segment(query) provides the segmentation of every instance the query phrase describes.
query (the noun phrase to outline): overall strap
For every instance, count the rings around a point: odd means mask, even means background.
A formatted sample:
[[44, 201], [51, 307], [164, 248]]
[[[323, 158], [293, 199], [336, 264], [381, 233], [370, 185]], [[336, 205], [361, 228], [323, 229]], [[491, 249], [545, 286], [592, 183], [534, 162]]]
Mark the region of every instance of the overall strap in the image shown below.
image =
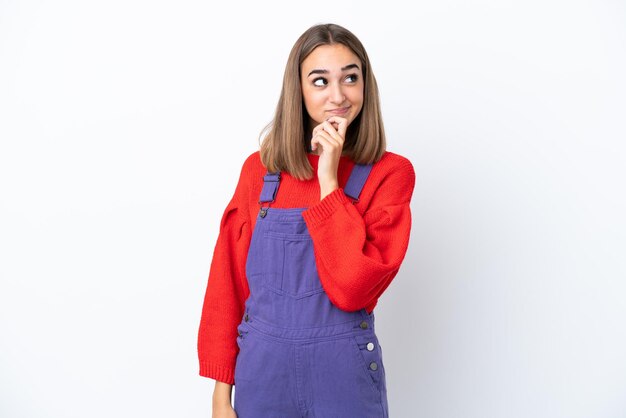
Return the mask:
[[259, 203], [272, 202], [275, 200], [276, 195], [280, 182], [280, 171], [274, 172], [274, 173], [267, 171], [263, 178], [264, 182], [259, 201]]
[[350, 174], [350, 176], [344, 188], [344, 193], [349, 197], [353, 199], [353, 203], [358, 202], [360, 194], [365, 183], [372, 168], [372, 164], [355, 164]]

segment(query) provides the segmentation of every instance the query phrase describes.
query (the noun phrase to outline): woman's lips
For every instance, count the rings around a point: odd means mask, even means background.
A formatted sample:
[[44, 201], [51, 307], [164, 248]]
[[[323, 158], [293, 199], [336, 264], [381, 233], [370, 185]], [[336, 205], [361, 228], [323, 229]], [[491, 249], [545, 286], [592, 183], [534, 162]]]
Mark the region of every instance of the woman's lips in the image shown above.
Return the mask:
[[335, 115], [342, 115], [348, 112], [350, 106], [342, 108], [341, 108], [329, 110], [328, 113]]

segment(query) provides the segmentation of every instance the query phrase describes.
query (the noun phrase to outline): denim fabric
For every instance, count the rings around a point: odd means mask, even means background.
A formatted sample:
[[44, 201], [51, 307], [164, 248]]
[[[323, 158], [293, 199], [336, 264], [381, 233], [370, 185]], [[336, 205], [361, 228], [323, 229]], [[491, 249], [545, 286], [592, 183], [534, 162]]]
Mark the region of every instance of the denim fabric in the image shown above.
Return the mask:
[[251, 293], [246, 301], [245, 312], [239, 325], [237, 341], [239, 348], [235, 371], [234, 408], [240, 418], [294, 418], [298, 417], [335, 418], [388, 418], [388, 411], [385, 374], [381, 348], [375, 333], [374, 314], [363, 309], [353, 312], [340, 310], [331, 303], [321, 284], [315, 262], [313, 243], [301, 214], [305, 208], [270, 208], [259, 211], [251, 240], [246, 266], [246, 273]]

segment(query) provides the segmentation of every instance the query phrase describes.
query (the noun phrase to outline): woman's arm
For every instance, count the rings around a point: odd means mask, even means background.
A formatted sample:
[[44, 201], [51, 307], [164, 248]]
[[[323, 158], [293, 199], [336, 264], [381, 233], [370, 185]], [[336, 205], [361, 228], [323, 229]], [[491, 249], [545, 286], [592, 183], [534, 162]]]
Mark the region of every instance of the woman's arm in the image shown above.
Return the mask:
[[198, 351], [200, 375], [222, 382], [234, 384], [234, 371], [238, 349], [237, 342], [237, 326], [243, 315], [245, 301], [249, 293], [245, 273], [245, 264], [251, 236], [248, 206], [248, 181], [250, 156], [242, 167], [239, 180], [234, 195], [223, 213], [218, 237], [213, 253], [198, 332]]
[[302, 213], [313, 241], [317, 266], [322, 284], [331, 301], [339, 308], [346, 311], [355, 311], [366, 307], [370, 312], [376, 304], [378, 298], [388, 286], [397, 273], [407, 250], [411, 225], [410, 203], [415, 183], [415, 173], [410, 161], [402, 157], [395, 156], [392, 160], [381, 161], [374, 175], [374, 168], [365, 187], [375, 187], [374, 191], [364, 189], [362, 195], [373, 194], [367, 209], [362, 215], [345, 194], [341, 187], [327, 194], [319, 203], [310, 207]]
[[232, 385], [221, 381], [216, 381], [215, 384], [212, 401], [212, 418], [236, 418], [237, 416], [231, 404], [232, 390]]

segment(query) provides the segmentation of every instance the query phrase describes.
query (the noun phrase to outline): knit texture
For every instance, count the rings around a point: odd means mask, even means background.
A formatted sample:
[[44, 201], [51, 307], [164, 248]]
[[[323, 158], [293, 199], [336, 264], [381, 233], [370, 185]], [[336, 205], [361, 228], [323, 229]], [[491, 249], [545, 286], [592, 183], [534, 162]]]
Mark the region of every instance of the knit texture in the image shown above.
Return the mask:
[[[410, 204], [415, 184], [415, 172], [409, 160], [393, 152], [386, 152], [380, 160], [374, 164], [357, 202], [353, 203], [343, 190], [354, 164], [347, 156], [340, 157], [338, 169], [338, 188], [320, 200], [320, 189], [317, 177], [319, 155], [307, 154], [315, 174], [312, 179], [304, 181], [295, 179], [288, 172], [281, 172], [280, 184], [272, 208], [307, 208], [301, 213], [313, 242], [316, 264], [322, 285], [331, 302], [340, 309], [353, 312], [364, 308], [371, 314], [379, 298], [397, 274], [407, 251], [411, 226]], [[200, 375], [234, 385], [234, 371], [238, 348], [236, 341], [238, 326], [242, 318], [249, 289], [245, 273], [246, 258], [259, 209], [258, 201], [267, 169], [261, 163], [259, 150], [249, 156], [243, 164], [235, 191], [223, 214], [210, 268], [198, 334], [198, 353], [200, 365]]]

